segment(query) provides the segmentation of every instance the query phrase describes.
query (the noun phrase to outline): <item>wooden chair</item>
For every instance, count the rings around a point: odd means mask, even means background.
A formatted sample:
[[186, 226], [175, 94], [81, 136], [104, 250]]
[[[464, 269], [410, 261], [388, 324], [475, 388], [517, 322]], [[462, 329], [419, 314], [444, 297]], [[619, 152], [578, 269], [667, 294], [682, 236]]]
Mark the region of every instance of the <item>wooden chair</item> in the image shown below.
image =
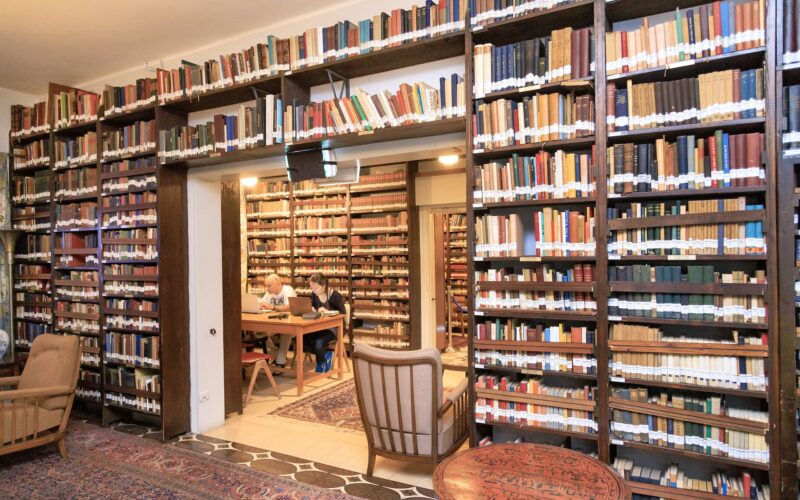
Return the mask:
[[[339, 345], [338, 340], [334, 340], [327, 345], [327, 350], [334, 352], [333, 363], [331, 373], [338, 367], [339, 351]], [[346, 332], [349, 328], [351, 319], [351, 307], [350, 303], [345, 303], [345, 313], [343, 318], [345, 331], [342, 338], [346, 338]], [[347, 355], [347, 351], [344, 345], [340, 347], [345, 350], [345, 369], [348, 373], [351, 372], [351, 361]], [[305, 354], [305, 360], [312, 363], [314, 360], [311, 353], [307, 352]], [[295, 360], [293, 360], [292, 365], [293, 369], [295, 366]]]
[[468, 436], [467, 415], [469, 410], [467, 392], [468, 382], [466, 378], [449, 394], [444, 395], [442, 385], [442, 367], [439, 353], [434, 347], [415, 351], [393, 351], [357, 344], [353, 354], [354, 377], [356, 382], [358, 404], [368, 441], [368, 476], [372, 476], [376, 455], [404, 461], [428, 463], [434, 468], [443, 459], [455, 452], [463, 443]]
[[0, 378], [0, 388], [15, 387], [11, 390], [0, 390], [0, 455], [6, 454], [47, 444], [57, 442], [62, 457], [67, 458], [66, 439], [67, 425], [74, 399], [79, 374], [80, 352], [79, 337], [70, 335], [43, 334], [34, 339], [22, 376]]
[[269, 367], [268, 363], [272, 356], [265, 353], [243, 351], [241, 357], [242, 366], [243, 370], [252, 368], [248, 390], [244, 400], [242, 408], [244, 408], [250, 398], [258, 376], [259, 372], [263, 370], [267, 377], [270, 384], [275, 391], [276, 395], [280, 399], [281, 395]]

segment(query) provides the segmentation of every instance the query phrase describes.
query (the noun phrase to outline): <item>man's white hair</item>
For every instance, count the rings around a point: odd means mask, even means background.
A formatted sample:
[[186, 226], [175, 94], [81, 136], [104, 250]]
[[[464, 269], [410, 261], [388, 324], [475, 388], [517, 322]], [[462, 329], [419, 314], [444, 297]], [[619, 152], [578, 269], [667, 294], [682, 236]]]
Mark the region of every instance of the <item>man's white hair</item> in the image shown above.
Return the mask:
[[266, 277], [265, 282], [273, 281], [281, 282], [281, 279], [279, 275], [274, 273], [272, 273]]

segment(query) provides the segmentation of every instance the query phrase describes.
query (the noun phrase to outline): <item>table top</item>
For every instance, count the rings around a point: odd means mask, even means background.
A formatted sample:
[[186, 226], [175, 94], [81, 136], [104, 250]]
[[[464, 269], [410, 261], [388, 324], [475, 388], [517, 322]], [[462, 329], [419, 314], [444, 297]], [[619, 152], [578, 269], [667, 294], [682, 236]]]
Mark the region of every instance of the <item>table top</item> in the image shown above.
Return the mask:
[[315, 319], [305, 319], [300, 316], [296, 316], [286, 313], [287, 317], [282, 319], [268, 317], [276, 314], [275, 312], [257, 314], [253, 313], [242, 313], [242, 322], [249, 322], [266, 324], [303, 326], [320, 324], [337, 323], [343, 320], [343, 314], [338, 314], [335, 316], [325, 316]]
[[434, 488], [440, 499], [494, 498], [499, 499], [573, 499], [577, 498], [599, 500], [630, 499], [631, 495], [622, 478], [609, 467], [598, 460], [573, 450], [540, 444], [520, 443], [516, 444], [499, 444], [465, 450], [450, 457], [437, 466], [433, 476]]

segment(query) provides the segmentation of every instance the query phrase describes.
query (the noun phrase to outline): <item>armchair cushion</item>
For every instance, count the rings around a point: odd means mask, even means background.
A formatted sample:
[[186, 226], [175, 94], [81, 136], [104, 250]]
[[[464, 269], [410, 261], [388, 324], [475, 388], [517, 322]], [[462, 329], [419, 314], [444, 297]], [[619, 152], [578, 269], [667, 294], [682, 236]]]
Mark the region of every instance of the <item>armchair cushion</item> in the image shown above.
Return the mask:
[[[44, 334], [39, 336], [34, 341], [26, 365], [20, 378], [17, 388], [21, 390], [43, 388], [55, 386], [67, 386], [71, 388], [77, 384], [79, 357], [79, 337], [71, 335], [63, 335]], [[39, 407], [48, 410], [62, 409], [66, 407], [69, 395], [63, 395], [40, 399]]]
[[[64, 409], [51, 410], [40, 407], [38, 409], [38, 418], [35, 418], [36, 414], [36, 407], [32, 404], [18, 404], [13, 406], [9, 403], [5, 403], [0, 410], [2, 414], [2, 428], [0, 428], [1, 439], [2, 444], [7, 444], [14, 440], [21, 440], [22, 438], [31, 436], [36, 432], [40, 433], [46, 430], [60, 425], [64, 414]], [[16, 422], [12, 431], [12, 419], [16, 415]]]

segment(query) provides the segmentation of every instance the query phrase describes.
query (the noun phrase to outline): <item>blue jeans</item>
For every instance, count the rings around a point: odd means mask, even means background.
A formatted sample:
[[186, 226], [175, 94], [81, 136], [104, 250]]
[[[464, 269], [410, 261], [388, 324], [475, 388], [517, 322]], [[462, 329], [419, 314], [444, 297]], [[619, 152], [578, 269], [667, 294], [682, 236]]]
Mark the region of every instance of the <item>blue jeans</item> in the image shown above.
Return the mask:
[[331, 329], [312, 333], [303, 336], [303, 348], [304, 352], [313, 352], [316, 358], [316, 362], [320, 363], [324, 362], [324, 357], [329, 343], [337, 339], [337, 335], [335, 330]]

